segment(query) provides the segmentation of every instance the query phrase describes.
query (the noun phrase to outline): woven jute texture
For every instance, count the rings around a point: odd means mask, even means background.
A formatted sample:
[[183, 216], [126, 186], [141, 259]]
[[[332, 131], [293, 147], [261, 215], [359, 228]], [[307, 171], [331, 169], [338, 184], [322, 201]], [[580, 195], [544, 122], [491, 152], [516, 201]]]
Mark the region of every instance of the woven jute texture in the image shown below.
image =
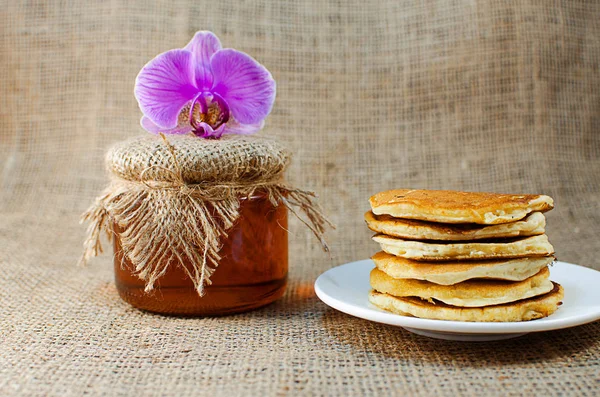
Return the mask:
[[[16, 2], [5, 0], [0, 8], [0, 265], [0, 395], [149, 395], [595, 395], [600, 387], [600, 323], [527, 336], [510, 341], [476, 344], [430, 340], [396, 328], [360, 320], [327, 308], [314, 295], [312, 283], [322, 271], [348, 261], [366, 258], [377, 251], [362, 218], [373, 192], [394, 188], [427, 188], [549, 194], [557, 207], [547, 214], [547, 232], [560, 260], [600, 269], [600, 4], [595, 1], [476, 1], [467, 0], [299, 1], [70, 1]], [[168, 318], [139, 312], [120, 300], [114, 288], [110, 254], [96, 259], [86, 268], [76, 267], [86, 228], [78, 224], [79, 216], [107, 182], [103, 159], [108, 146], [142, 133], [132, 87], [136, 74], [153, 55], [185, 45], [197, 30], [214, 30], [224, 45], [247, 52], [269, 68], [278, 84], [277, 100], [262, 135], [274, 137], [295, 153], [286, 173], [289, 184], [318, 192], [321, 204], [338, 229], [327, 234], [332, 256], [325, 255], [309, 230], [290, 217], [290, 284], [284, 299], [264, 309], [237, 316], [197, 319]]]
[[207, 186], [222, 185], [236, 186], [241, 184], [251, 186], [261, 182], [277, 182], [282, 180], [285, 169], [290, 164], [291, 156], [289, 150], [274, 140], [256, 136], [246, 136], [226, 135], [221, 139], [199, 139], [191, 135], [176, 135], [162, 138], [149, 134], [145, 134], [134, 138], [119, 142], [109, 149], [106, 156], [106, 168], [110, 174], [126, 181], [151, 183], [156, 182], [172, 183], [179, 179], [186, 184], [203, 184]]

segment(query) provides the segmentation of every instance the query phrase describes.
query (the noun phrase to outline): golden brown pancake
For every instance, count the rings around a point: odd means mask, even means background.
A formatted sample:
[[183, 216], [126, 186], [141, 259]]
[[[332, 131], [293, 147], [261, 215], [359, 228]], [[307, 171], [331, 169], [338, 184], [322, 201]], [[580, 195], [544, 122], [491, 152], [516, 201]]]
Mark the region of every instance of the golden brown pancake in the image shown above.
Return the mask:
[[382, 250], [389, 254], [411, 259], [427, 261], [440, 261], [474, 259], [486, 259], [515, 258], [531, 256], [550, 256], [554, 254], [554, 249], [548, 240], [546, 235], [533, 236], [520, 239], [473, 242], [425, 242], [401, 239], [380, 234], [373, 237], [373, 240], [379, 243]]
[[377, 268], [393, 278], [422, 280], [442, 285], [453, 285], [469, 279], [496, 279], [512, 281], [522, 281], [536, 274], [554, 261], [554, 257], [531, 257], [511, 259], [447, 262], [429, 262], [417, 261], [388, 254], [384, 252], [379, 252], [372, 257]]
[[549, 272], [547, 266], [535, 275], [522, 281], [514, 282], [495, 280], [469, 280], [453, 285], [440, 285], [425, 281], [409, 279], [395, 279], [375, 267], [370, 274], [370, 284], [372, 288], [380, 292], [399, 297], [413, 296], [429, 300], [434, 299], [450, 305], [464, 307], [479, 307], [506, 303], [528, 298], [546, 293], [552, 290], [552, 282], [548, 280]]
[[398, 218], [415, 219], [443, 223], [462, 223], [497, 224], [513, 222], [522, 219], [528, 214], [535, 211], [544, 212], [553, 208], [553, 200], [547, 195], [516, 195], [491, 193], [430, 190], [399, 189], [380, 192], [370, 198], [370, 202], [373, 213], [377, 215], [388, 215]]
[[367, 225], [373, 231], [391, 236], [407, 239], [418, 240], [434, 240], [457, 241], [524, 236], [530, 236], [544, 234], [545, 230], [545, 216], [540, 212], [534, 212], [523, 219], [515, 222], [493, 225], [463, 224], [447, 224], [408, 219], [395, 218], [388, 215], [376, 215], [369, 211], [364, 214]]
[[457, 307], [438, 302], [433, 303], [414, 297], [399, 298], [372, 290], [369, 295], [369, 301], [374, 305], [382, 309], [396, 314], [429, 319], [457, 321], [480, 322], [509, 322], [526, 321], [546, 317], [555, 312], [563, 299], [564, 293], [563, 287], [553, 282], [553, 289], [548, 293], [527, 299], [499, 305], [472, 308]]

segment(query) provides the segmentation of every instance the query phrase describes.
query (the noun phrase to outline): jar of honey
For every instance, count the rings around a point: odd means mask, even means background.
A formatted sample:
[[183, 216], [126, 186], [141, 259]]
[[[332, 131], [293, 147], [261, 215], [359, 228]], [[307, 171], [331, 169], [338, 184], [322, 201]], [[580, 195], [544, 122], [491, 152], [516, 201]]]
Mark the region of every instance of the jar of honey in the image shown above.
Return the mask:
[[180, 264], [174, 259], [164, 264], [168, 270], [157, 282], [158, 286], [151, 291], [145, 293], [145, 281], [138, 277], [130, 260], [122, 254], [118, 225], [115, 225], [114, 250], [115, 283], [120, 296], [125, 301], [138, 308], [158, 313], [180, 315], [220, 315], [246, 311], [266, 305], [280, 298], [284, 293], [287, 282], [288, 256], [287, 208], [282, 205], [274, 206], [264, 194], [240, 199], [240, 215], [236, 223], [222, 240], [221, 257], [218, 267], [211, 278], [211, 284], [205, 287], [205, 296], [199, 296], [193, 282], [187, 275], [184, 267], [191, 268], [189, 263]]
[[226, 136], [217, 140], [186, 135], [169, 137], [147, 136], [116, 144], [107, 154], [106, 161], [112, 182], [83, 217], [91, 222], [83, 261], [101, 252], [100, 232], [104, 231], [113, 239], [115, 279], [116, 288], [121, 298], [136, 308], [168, 315], [196, 316], [223, 315], [251, 310], [273, 302], [284, 294], [288, 270], [288, 208], [295, 214], [305, 213], [304, 223], [321, 239], [327, 222], [318, 209], [313, 193], [289, 187], [283, 181], [284, 172], [290, 161], [290, 152], [275, 141], [255, 136]]

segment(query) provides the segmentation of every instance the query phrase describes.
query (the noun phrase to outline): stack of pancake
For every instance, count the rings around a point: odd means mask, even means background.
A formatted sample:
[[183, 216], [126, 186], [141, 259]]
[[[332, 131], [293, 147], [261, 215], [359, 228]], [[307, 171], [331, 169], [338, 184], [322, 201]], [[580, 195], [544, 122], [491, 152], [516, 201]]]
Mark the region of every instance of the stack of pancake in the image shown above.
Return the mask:
[[370, 276], [371, 291], [369, 301], [382, 309], [403, 315], [434, 319], [462, 321], [523, 321], [545, 317], [556, 311], [563, 297], [563, 287], [549, 280], [548, 266], [554, 261], [554, 250], [545, 233], [545, 212], [553, 208], [553, 199], [544, 195], [520, 195], [403, 189], [382, 192], [370, 197], [371, 210], [365, 216], [368, 227], [378, 233], [372, 239], [380, 244], [382, 251], [372, 256], [376, 266]]

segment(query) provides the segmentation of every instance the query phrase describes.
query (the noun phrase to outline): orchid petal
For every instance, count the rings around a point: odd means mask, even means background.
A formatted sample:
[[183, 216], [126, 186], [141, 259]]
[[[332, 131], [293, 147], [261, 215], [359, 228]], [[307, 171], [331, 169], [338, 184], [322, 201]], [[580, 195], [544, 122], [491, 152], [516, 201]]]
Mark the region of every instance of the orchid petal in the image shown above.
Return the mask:
[[256, 133], [264, 127], [264, 120], [258, 123], [252, 124], [241, 124], [235, 121], [231, 121], [225, 125], [224, 134], [229, 134], [248, 135]]
[[143, 116], [140, 122], [141, 126], [147, 131], [156, 134], [160, 133], [169, 134], [185, 134], [190, 132], [194, 129], [189, 125], [183, 125], [168, 129], [160, 127], [154, 123], [147, 117]]
[[195, 86], [193, 56], [190, 51], [182, 50], [171, 50], [159, 55], [145, 65], [137, 76], [134, 93], [143, 114], [159, 127], [169, 129], [177, 126], [178, 116], [182, 108], [197, 95], [198, 90]]
[[184, 48], [194, 54], [195, 74], [195, 79], [197, 87], [202, 91], [210, 89], [213, 83], [213, 78], [210, 66], [210, 59], [213, 55], [213, 54], [222, 49], [221, 43], [220, 42], [216, 35], [208, 31], [198, 31], [193, 38]]
[[275, 81], [267, 69], [247, 54], [231, 49], [223, 49], [212, 56], [210, 63], [214, 79], [212, 91], [222, 96], [229, 106], [232, 114], [241, 124], [255, 124], [264, 120], [271, 110], [275, 99], [276, 87]]

